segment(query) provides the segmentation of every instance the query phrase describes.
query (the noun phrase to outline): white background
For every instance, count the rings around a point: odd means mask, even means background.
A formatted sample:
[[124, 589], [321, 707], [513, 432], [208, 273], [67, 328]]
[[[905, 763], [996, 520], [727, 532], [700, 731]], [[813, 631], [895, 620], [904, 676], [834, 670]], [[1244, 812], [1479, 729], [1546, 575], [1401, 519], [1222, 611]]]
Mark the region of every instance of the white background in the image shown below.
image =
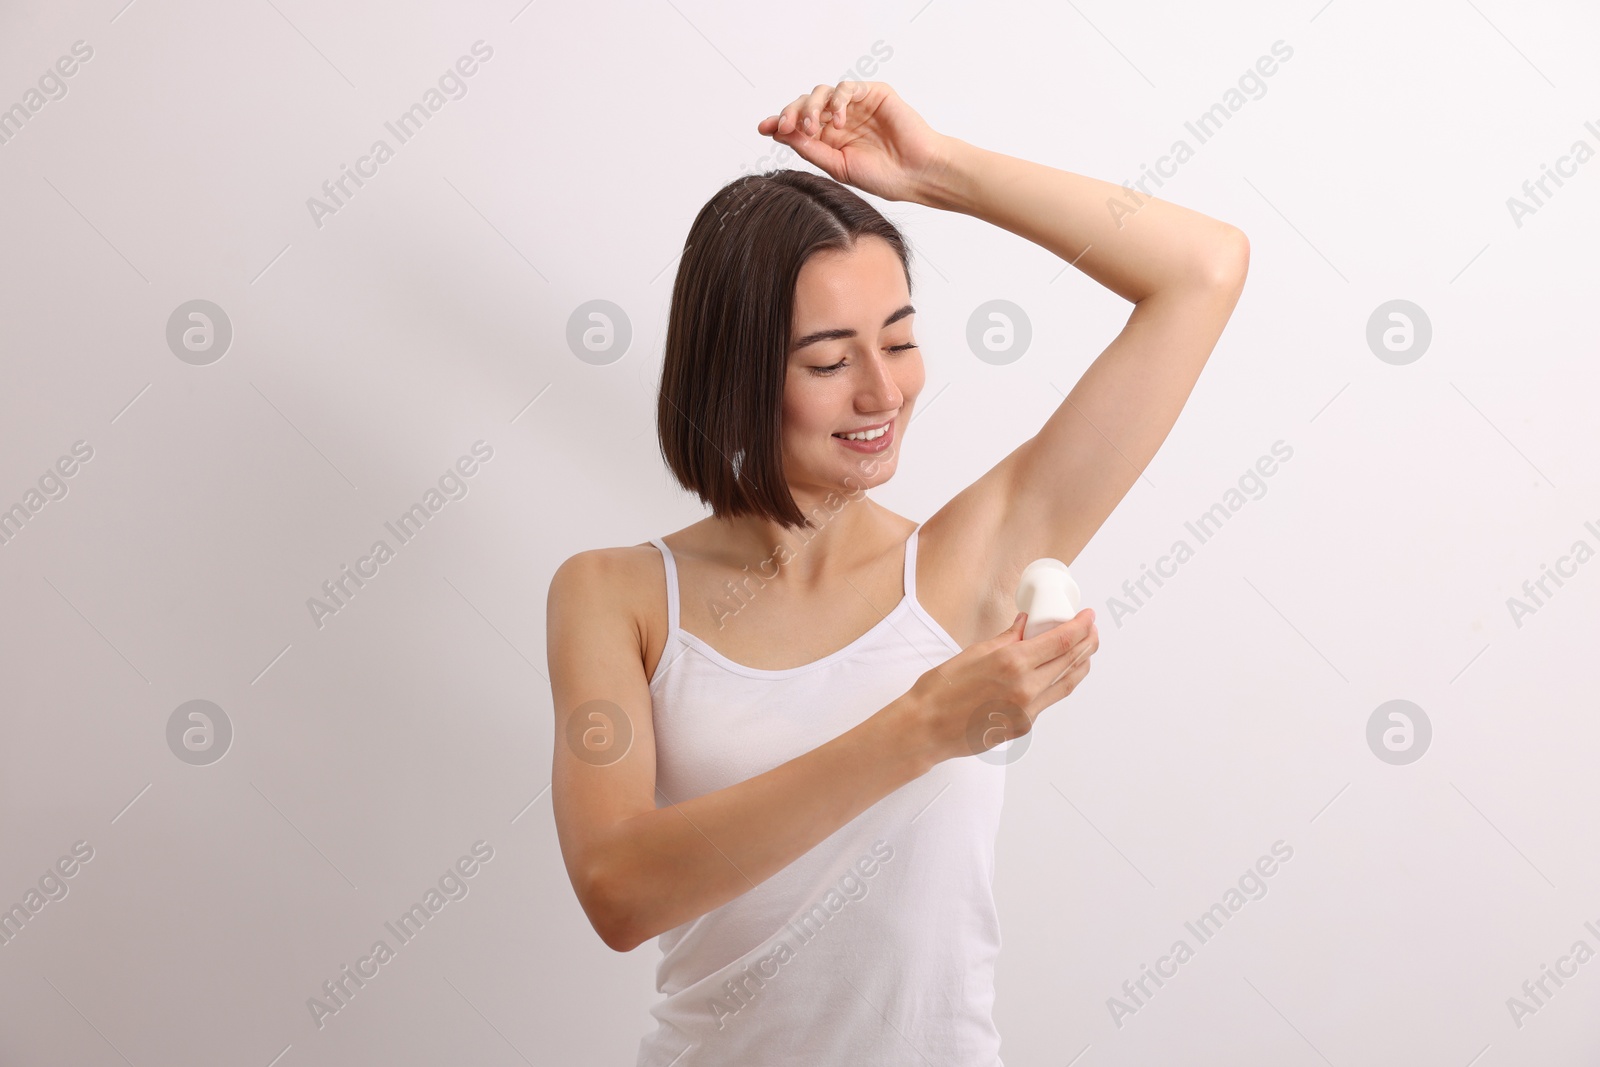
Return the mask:
[[[1600, 961], [1590, 961], [1519, 1028], [1506, 1001], [1600, 922], [1597, 664], [1600, 562], [1588, 562], [1519, 626], [1506, 602], [1598, 526], [1594, 256], [1600, 160], [1587, 163], [1518, 227], [1506, 202], [1581, 139], [1600, 149], [1595, 10], [1577, 3], [966, 4], [496, 3], [110, 2], [7, 5], [0, 17], [0, 108], [16, 104], [79, 39], [94, 53], [0, 150], [0, 507], [11, 508], [80, 439], [94, 454], [0, 551], [0, 906], [11, 907], [79, 840], [94, 855], [0, 952], [0, 1063], [47, 1064], [630, 1064], [653, 997], [654, 942], [623, 957], [605, 948], [578, 909], [553, 833], [544, 608], [550, 574], [571, 553], [676, 531], [704, 514], [661, 465], [652, 418], [668, 294], [689, 221], [723, 182], [776, 161], [758, 120], [883, 49], [876, 71], [936, 128], [981, 146], [1119, 183], [1136, 177], [1281, 39], [1294, 52], [1159, 194], [1240, 227], [1252, 241], [1252, 276], [1173, 435], [1072, 569], [1102, 630], [1090, 681], [1045, 716], [1010, 775], [996, 881], [1004, 938], [996, 1013], [1006, 1064], [1580, 1065], [1600, 1060]], [[920, 521], [1033, 432], [1126, 319], [1130, 306], [1032, 244], [970, 218], [877, 201], [912, 241], [927, 389], [898, 474], [876, 499]], [[418, 937], [319, 1029], [306, 1004], [478, 840], [495, 852]], [[467, 487], [320, 628], [306, 606], [479, 439], [494, 449]], [[1223, 930], [1120, 1027], [1106, 1005], [1280, 839], [1295, 853]], [[314, 222], [305, 202], [351, 164], [478, 39], [494, 56], [335, 214]], [[1294, 455], [1138, 612], [1114, 621], [1111, 600], [1281, 439]], [[966, 317], [991, 298], [1016, 302], [1034, 325], [1030, 351], [1000, 367], [965, 348]], [[1423, 759], [1395, 767], [1367, 748], [1367, 718], [1387, 699], [1415, 701], [1434, 728]], [[198, 367], [168, 349], [167, 318], [193, 298], [224, 308], [235, 335], [223, 358]], [[234, 732], [224, 759], [195, 767], [168, 748], [167, 720], [195, 698], [223, 708]], [[633, 341], [615, 363], [586, 364], [566, 344], [568, 316], [595, 298], [623, 308]], [[1425, 310], [1434, 338], [1413, 363], [1380, 361], [1365, 340], [1373, 310], [1401, 298]]]

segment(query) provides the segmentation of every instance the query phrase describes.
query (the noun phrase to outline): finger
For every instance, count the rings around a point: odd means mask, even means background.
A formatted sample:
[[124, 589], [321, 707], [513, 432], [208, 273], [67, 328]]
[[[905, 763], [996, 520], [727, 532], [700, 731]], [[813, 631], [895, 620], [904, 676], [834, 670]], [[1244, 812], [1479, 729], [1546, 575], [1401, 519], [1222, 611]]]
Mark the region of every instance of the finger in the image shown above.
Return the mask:
[[1072, 652], [1094, 632], [1094, 609], [1084, 608], [1071, 618], [1022, 642], [1024, 662], [1029, 666], [1041, 666]]
[[1025, 629], [1027, 617], [1026, 613], [1019, 612], [1007, 628], [990, 638], [971, 646], [983, 652], [1008, 644], [1017, 643]]
[[811, 137], [817, 137], [821, 132], [820, 116], [822, 109], [834, 92], [834, 86], [818, 84], [806, 98], [801, 110], [801, 132]]
[[[1034, 668], [1030, 674], [1030, 681], [1047, 689], [1051, 685], [1059, 683], [1062, 678], [1077, 670], [1089, 661], [1094, 650], [1086, 644], [1079, 644], [1062, 657]], [[1044, 685], [1047, 679], [1050, 685]]]
[[1010, 645], [1020, 643], [1026, 624], [1026, 614], [1019, 611], [1009, 626], [990, 637], [978, 640], [962, 649], [959, 655], [972, 659], [979, 659]]
[[795, 133], [799, 126], [800, 110], [808, 99], [808, 95], [802, 95], [780, 110], [776, 117], [778, 121], [772, 132], [774, 136]]
[[798, 130], [788, 134], [774, 134], [774, 139], [790, 148], [803, 159], [836, 180], [843, 181], [845, 172], [842, 153], [835, 147], [825, 142], [822, 138]]
[[1022, 639], [1022, 630], [1027, 624], [1027, 615], [1019, 611], [1007, 627], [994, 635], [972, 643], [962, 650], [977, 656], [989, 653], [1003, 645], [1013, 645]]
[[[775, 115], [762, 120], [758, 125], [758, 132], [773, 136], [798, 132], [810, 136], [816, 136], [824, 123], [841, 129], [847, 116], [850, 101], [864, 94], [868, 87], [866, 83], [848, 79], [831, 88], [820, 85], [811, 93], [801, 95]], [[807, 114], [816, 114], [818, 120], [808, 132], [805, 123]]]
[[1072, 693], [1089, 673], [1090, 664], [1087, 658], [1081, 662], [1039, 693], [1025, 710], [1032, 719], [1045, 709]]
[[826, 109], [822, 115], [823, 123], [837, 129], [844, 126], [850, 102], [854, 97], [858, 83], [852, 80], [846, 80], [839, 83], [830, 95]]

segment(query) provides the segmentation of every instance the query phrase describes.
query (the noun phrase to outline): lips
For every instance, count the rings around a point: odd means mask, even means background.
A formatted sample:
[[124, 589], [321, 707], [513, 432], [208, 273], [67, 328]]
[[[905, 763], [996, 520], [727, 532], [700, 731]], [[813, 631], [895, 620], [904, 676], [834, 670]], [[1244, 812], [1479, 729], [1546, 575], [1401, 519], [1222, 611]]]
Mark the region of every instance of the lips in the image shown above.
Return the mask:
[[856, 433], [863, 433], [878, 430], [892, 424], [893, 418], [882, 423], [864, 426], [845, 431], [834, 432], [833, 436], [839, 437], [845, 434]]
[[852, 439], [835, 433], [834, 439], [839, 441], [841, 446], [849, 450], [865, 454], [877, 454], [886, 452], [893, 446], [896, 435], [896, 426], [893, 420], [880, 424], [881, 430], [877, 437], [870, 439]]

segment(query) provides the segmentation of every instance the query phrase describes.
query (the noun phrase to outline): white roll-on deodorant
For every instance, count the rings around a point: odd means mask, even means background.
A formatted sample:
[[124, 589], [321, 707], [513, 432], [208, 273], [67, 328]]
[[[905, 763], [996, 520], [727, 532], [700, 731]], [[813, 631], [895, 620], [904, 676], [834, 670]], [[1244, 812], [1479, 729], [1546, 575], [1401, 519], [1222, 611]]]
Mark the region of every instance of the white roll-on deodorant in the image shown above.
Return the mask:
[[1015, 597], [1018, 612], [1028, 613], [1023, 638], [1029, 639], [1074, 617], [1080, 609], [1081, 594], [1065, 563], [1053, 558], [1045, 557], [1034, 561], [1023, 569]]

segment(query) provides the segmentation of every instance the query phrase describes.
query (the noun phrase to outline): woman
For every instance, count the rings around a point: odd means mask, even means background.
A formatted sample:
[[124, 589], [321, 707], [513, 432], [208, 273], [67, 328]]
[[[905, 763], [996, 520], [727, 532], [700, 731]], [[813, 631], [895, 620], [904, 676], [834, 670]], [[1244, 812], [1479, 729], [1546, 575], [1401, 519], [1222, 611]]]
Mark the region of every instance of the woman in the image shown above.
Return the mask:
[[[578, 553], [556, 571], [548, 601], [548, 648], [556, 720], [553, 795], [560, 845], [580, 904], [606, 945], [624, 952], [659, 934], [657, 1027], [641, 1043], [638, 1065], [1000, 1064], [991, 1010], [999, 935], [990, 885], [1006, 758], [987, 749], [1029, 731], [1036, 716], [1078, 686], [1099, 643], [1092, 609], [1027, 641], [1012, 598], [1021, 569], [1040, 556], [1072, 562], [1158, 451], [1241, 295], [1249, 244], [1236, 227], [1121, 187], [982, 149], [935, 131], [884, 83], [846, 82], [802, 95], [756, 127], [835, 179], [788, 170], [734, 180], [699, 213], [688, 236], [672, 299], [658, 416], [663, 453], [676, 479], [713, 508], [711, 517], [643, 545]], [[865, 496], [891, 477], [926, 375], [916, 339], [906, 244], [896, 228], [842, 182], [884, 198], [970, 214], [1035, 242], [1135, 304], [1127, 324], [1038, 431], [919, 526]]]

